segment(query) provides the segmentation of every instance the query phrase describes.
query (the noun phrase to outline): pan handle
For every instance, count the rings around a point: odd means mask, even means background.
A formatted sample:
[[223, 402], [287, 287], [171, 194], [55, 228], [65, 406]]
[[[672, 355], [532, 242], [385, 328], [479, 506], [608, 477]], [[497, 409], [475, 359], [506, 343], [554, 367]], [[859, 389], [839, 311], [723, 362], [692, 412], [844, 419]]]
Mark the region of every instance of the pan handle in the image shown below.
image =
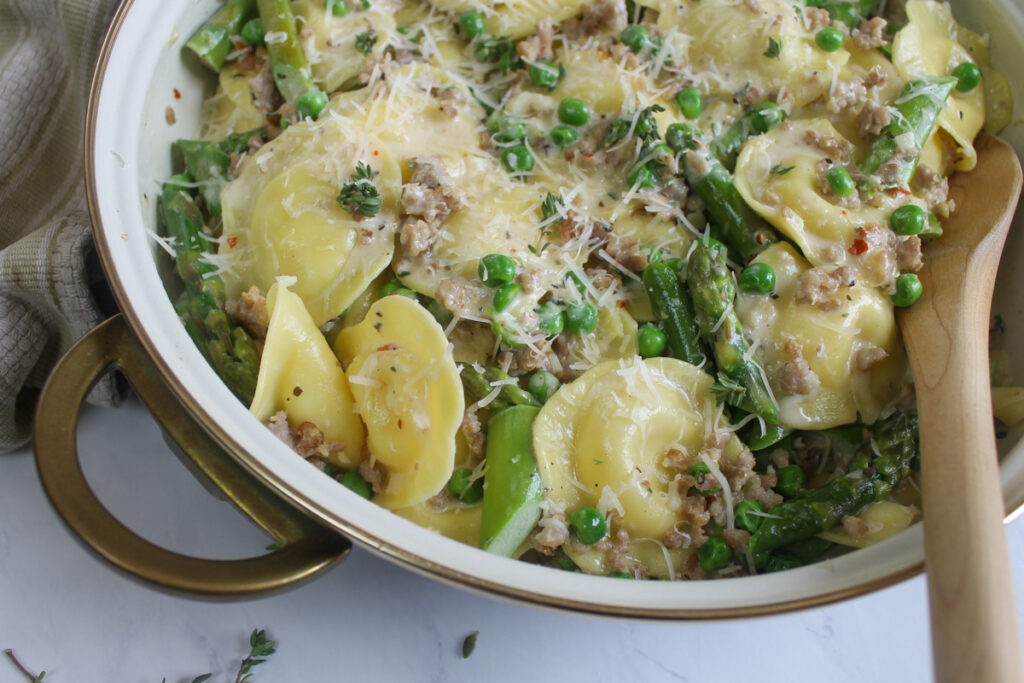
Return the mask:
[[[313, 577], [347, 555], [352, 546], [349, 540], [321, 526], [281, 499], [231, 457], [193, 420], [165, 384], [120, 314], [104, 322], [76, 343], [59, 362], [43, 390], [36, 413], [34, 441], [37, 465], [44, 488], [56, 510], [81, 540], [104, 558], [130, 574], [164, 588], [209, 597], [241, 597], [283, 589]], [[127, 528], [105, 508], [88, 485], [78, 460], [76, 430], [80, 406], [94, 383], [113, 365], [120, 369], [158, 421], [194, 464], [242, 511], [269, 534], [279, 549], [258, 557], [236, 560], [207, 560], [179, 554], [150, 543]]]

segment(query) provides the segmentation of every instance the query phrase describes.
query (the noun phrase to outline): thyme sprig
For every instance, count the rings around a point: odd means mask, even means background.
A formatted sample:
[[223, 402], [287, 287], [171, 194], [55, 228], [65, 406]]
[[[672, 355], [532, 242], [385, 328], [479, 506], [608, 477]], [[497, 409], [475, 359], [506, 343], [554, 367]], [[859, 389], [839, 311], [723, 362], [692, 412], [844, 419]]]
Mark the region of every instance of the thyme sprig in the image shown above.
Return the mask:
[[372, 182], [373, 172], [369, 165], [358, 161], [355, 172], [350, 176], [351, 182], [342, 187], [337, 197], [337, 203], [355, 216], [374, 217], [379, 211], [382, 203], [379, 192]]

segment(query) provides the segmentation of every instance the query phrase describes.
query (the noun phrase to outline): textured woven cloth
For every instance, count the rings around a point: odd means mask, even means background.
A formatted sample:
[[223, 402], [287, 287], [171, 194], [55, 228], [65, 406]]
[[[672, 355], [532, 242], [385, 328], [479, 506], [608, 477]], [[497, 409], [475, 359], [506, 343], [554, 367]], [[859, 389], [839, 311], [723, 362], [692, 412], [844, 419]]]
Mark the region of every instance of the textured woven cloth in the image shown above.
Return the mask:
[[[38, 391], [56, 360], [74, 341], [103, 319], [107, 306], [103, 296], [102, 275], [93, 249], [89, 218], [86, 211], [83, 166], [84, 117], [91, 74], [102, 38], [117, 4], [116, 0], [0, 0], [0, 452], [25, 444], [31, 435], [31, 418]], [[110, 374], [95, 387], [89, 400], [103, 404], [116, 403], [118, 391]]]

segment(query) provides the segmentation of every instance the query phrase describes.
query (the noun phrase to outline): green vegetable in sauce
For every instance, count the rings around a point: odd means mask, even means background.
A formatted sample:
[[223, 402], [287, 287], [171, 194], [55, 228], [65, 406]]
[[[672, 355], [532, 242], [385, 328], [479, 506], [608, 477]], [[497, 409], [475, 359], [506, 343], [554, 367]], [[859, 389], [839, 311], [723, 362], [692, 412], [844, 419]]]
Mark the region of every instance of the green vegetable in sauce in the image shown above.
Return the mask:
[[482, 34], [486, 34], [486, 24], [480, 12], [473, 10], [463, 12], [459, 19], [459, 27], [467, 39], [471, 40]]
[[796, 464], [783, 467], [777, 471], [777, 483], [775, 487], [776, 491], [786, 498], [791, 498], [798, 494], [805, 484], [805, 476], [803, 470]]
[[583, 101], [577, 98], [565, 98], [560, 103], [558, 109], [558, 118], [562, 123], [577, 126], [583, 126], [588, 122], [591, 116], [591, 111], [589, 106]]
[[514, 174], [520, 174], [527, 173], [534, 168], [535, 161], [533, 156], [529, 149], [524, 145], [515, 145], [517, 146], [508, 147], [503, 150], [501, 156], [502, 161], [507, 170]]
[[530, 65], [528, 69], [528, 75], [533, 85], [550, 90], [554, 90], [560, 75], [559, 68], [554, 64], [547, 60], [540, 60]]
[[254, 17], [245, 23], [240, 32], [240, 37], [248, 44], [254, 47], [263, 45], [265, 41], [262, 21], [258, 17]]
[[511, 304], [519, 295], [522, 291], [522, 287], [516, 283], [511, 283], [502, 286], [495, 292], [492, 304], [494, 311], [499, 313], [507, 309]]
[[553, 127], [550, 132], [550, 136], [553, 142], [560, 147], [563, 148], [577, 141], [578, 134], [575, 128], [564, 124]]
[[489, 552], [506, 556], [512, 555], [529, 534], [541, 516], [540, 506], [544, 498], [543, 487], [532, 449], [532, 425], [539, 409], [532, 406], [519, 405], [496, 411], [488, 422], [488, 437], [486, 447], [486, 466], [481, 526], [481, 548]]
[[723, 538], [719, 536], [711, 536], [701, 545], [698, 551], [699, 562], [702, 569], [707, 572], [713, 572], [727, 567], [732, 561], [732, 550]]
[[651, 302], [654, 313], [663, 326], [668, 342], [675, 357], [693, 365], [700, 365], [705, 359], [698, 340], [695, 317], [690, 297], [684, 296], [676, 271], [667, 263], [656, 263], [648, 266], [643, 272], [642, 280]]
[[831, 190], [837, 197], [847, 197], [853, 195], [856, 191], [856, 186], [848, 170], [842, 166], [833, 166], [827, 170], [825, 176]]
[[267, 45], [273, 79], [278, 90], [287, 102], [295, 103], [300, 96], [320, 89], [311, 81], [309, 64], [299, 41], [294, 15], [289, 0], [257, 0], [260, 18], [267, 33], [273, 33], [282, 38]]
[[767, 294], [774, 290], [776, 283], [776, 275], [772, 266], [766, 263], [753, 263], [743, 269], [739, 277], [739, 286], [744, 292], [751, 293]]
[[565, 318], [564, 309], [556, 303], [550, 301], [535, 309], [538, 316], [538, 325], [539, 329], [549, 336], [556, 336], [563, 331], [565, 324]]
[[561, 384], [555, 375], [548, 371], [544, 370], [537, 370], [530, 378], [528, 382], [528, 390], [539, 403], [543, 404], [557, 391]]
[[667, 335], [652, 324], [648, 323], [640, 327], [638, 331], [638, 347], [639, 353], [642, 357], [647, 358], [659, 356], [663, 353], [667, 345]]
[[473, 478], [473, 471], [466, 468], [461, 468], [454, 471], [447, 485], [447, 491], [455, 500], [467, 504], [474, 504], [478, 502], [482, 499], [484, 490], [483, 485], [483, 477]]
[[626, 27], [621, 34], [621, 41], [630, 48], [633, 52], [638, 53], [651, 44], [649, 32], [644, 26], [633, 24]]
[[844, 40], [842, 32], [833, 27], [826, 27], [819, 30], [815, 36], [815, 41], [818, 47], [824, 51], [829, 52], [835, 52], [842, 48]]
[[955, 67], [950, 74], [957, 79], [956, 90], [963, 92], [969, 92], [979, 85], [981, 77], [980, 69], [974, 64], [970, 62], [963, 62]]
[[570, 515], [569, 520], [571, 530], [581, 542], [587, 545], [591, 545], [601, 540], [607, 534], [607, 523], [603, 515], [596, 508], [589, 506], [585, 506], [576, 510]]
[[516, 263], [509, 257], [502, 254], [488, 254], [481, 259], [478, 268], [478, 275], [482, 282], [489, 287], [498, 287], [510, 283], [515, 279], [516, 271]]
[[479, 369], [473, 365], [467, 365], [462, 368], [460, 375], [467, 398], [467, 403], [471, 401], [479, 401], [487, 396], [496, 388], [501, 388], [498, 394], [487, 406], [496, 412], [515, 405], [540, 406], [530, 393], [524, 390], [516, 383], [510, 383], [511, 376], [497, 368], [491, 367]]
[[916, 274], [910, 273], [903, 273], [896, 278], [896, 291], [891, 298], [895, 306], [906, 307], [911, 305], [919, 299], [923, 291], [922, 283]]
[[890, 226], [894, 233], [905, 236], [916, 235], [923, 231], [927, 220], [926, 214], [923, 208], [915, 204], [908, 204], [894, 210], [890, 216], [889, 222]]
[[760, 525], [763, 517], [760, 513], [764, 513], [764, 507], [756, 500], [749, 499], [739, 502], [734, 509], [734, 514], [736, 526], [751, 533], [755, 532]]
[[691, 120], [699, 118], [702, 112], [702, 97], [700, 91], [695, 88], [684, 88], [678, 92], [675, 99], [676, 103], [684, 117]]
[[370, 485], [358, 470], [350, 470], [341, 477], [340, 482], [345, 486], [360, 496], [366, 499], [372, 499], [373, 493]]
[[227, 55], [235, 49], [231, 37], [239, 34], [246, 23], [256, 15], [256, 0], [228, 0], [185, 44], [186, 49], [196, 55], [203, 64], [215, 72], [219, 72], [225, 66]]
[[581, 336], [594, 332], [597, 325], [597, 311], [595, 306], [591, 302], [570, 303], [565, 312], [565, 323], [566, 329], [570, 332]]
[[631, 573], [624, 571], [613, 571], [608, 574], [608, 577], [613, 578], [630, 579], [634, 579], [634, 577]]

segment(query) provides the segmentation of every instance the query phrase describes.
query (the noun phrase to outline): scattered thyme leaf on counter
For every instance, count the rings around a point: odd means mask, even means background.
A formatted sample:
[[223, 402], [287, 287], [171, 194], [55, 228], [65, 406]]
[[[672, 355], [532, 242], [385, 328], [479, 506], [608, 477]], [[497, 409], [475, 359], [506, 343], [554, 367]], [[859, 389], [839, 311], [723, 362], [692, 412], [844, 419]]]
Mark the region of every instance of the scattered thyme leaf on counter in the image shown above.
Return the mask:
[[209, 673], [198, 676], [193, 679], [191, 683], [203, 683], [212, 677], [212, 673]]
[[41, 683], [44, 679], [46, 672], [45, 670], [39, 673], [38, 675], [34, 674], [21, 663], [16, 657], [11, 649], [6, 649], [2, 652], [24, 676], [29, 681], [32, 683]]
[[241, 662], [235, 683], [245, 683], [251, 680], [252, 675], [250, 672], [252, 668], [265, 662], [269, 656], [273, 654], [276, 650], [276, 643], [266, 636], [265, 630], [261, 629], [256, 629], [251, 633], [249, 641], [251, 649], [249, 655]]
[[462, 644], [462, 656], [465, 660], [471, 656], [475, 649], [479, 631], [474, 631], [466, 636]]

